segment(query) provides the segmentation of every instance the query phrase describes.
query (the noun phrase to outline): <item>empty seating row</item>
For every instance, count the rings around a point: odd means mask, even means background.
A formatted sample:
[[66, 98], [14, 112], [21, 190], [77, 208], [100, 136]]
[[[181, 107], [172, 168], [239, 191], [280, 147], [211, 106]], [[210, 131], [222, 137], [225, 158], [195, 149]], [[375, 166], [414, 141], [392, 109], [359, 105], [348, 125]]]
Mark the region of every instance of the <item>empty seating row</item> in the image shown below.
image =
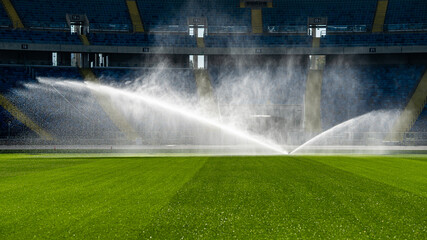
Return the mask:
[[399, 0], [389, 0], [387, 12], [385, 19], [384, 31], [427, 31], [427, 5], [424, 0], [409, 0], [405, 1]]
[[406, 24], [423, 23], [427, 23], [427, 5], [425, 0], [389, 0], [388, 5], [387, 12], [385, 20], [385, 24]]
[[43, 0], [34, 1], [30, 0], [11, 0], [18, 14], [26, 27], [63, 28], [67, 28], [66, 14], [87, 14], [91, 29], [122, 30], [129, 31], [132, 26], [125, 1], [105, 0], [73, 1], [75, 0], [63, 0], [59, 1]]
[[31, 43], [54, 44], [82, 44], [81, 41], [77, 35], [73, 35], [69, 32], [49, 31], [38, 31], [16, 30], [11, 30], [5, 29], [7, 30], [0, 30], [0, 41], [3, 42]]
[[0, 4], [0, 27], [10, 27], [11, 23], [11, 21], [10, 21], [8, 16], [2, 4]]
[[311, 46], [311, 37], [302, 35], [298, 35], [266, 36], [268, 35], [254, 36], [237, 35], [233, 36], [205, 36], [205, 43], [207, 47], [258, 47], [278, 47], [282, 46], [307, 47]]
[[[88, 36], [89, 42], [93, 45], [120, 46], [144, 46], [167, 47], [197, 47], [195, 36], [180, 34], [135, 34], [113, 33], [90, 33]], [[344, 47], [367, 46], [420, 46], [427, 45], [427, 33], [403, 33], [383, 34], [351, 34], [329, 35], [321, 38], [320, 47]], [[216, 47], [220, 48], [233, 47], [310, 47], [312, 39], [310, 36], [302, 35], [209, 35], [205, 36], [205, 47]], [[62, 31], [39, 31], [17, 30], [4, 29], [0, 31], [0, 42], [32, 43], [51, 44], [69, 44], [78, 45], [83, 44], [77, 35]]]
[[22, 67], [13, 67], [15, 66], [7, 67], [3, 66], [1, 67], [0, 68], [0, 93], [4, 93], [15, 87], [22, 87], [22, 84], [26, 82], [33, 81], [35, 81], [29, 77], [31, 74], [28, 68]]
[[176, 31], [187, 31], [188, 27], [187, 17], [207, 17], [207, 24], [209, 27], [240, 26], [246, 26], [246, 29], [250, 29], [251, 21], [250, 9], [240, 8], [240, 2], [237, 0], [197, 0], [189, 1], [183, 0], [161, 1], [139, 0], [137, 2], [142, 19], [148, 30], [153, 31], [164, 29], [164, 26], [175, 26]]
[[195, 47], [197, 46], [195, 38], [187, 35], [165, 35], [143, 34], [118, 34], [96, 33], [92, 33], [88, 35], [89, 42], [94, 45], [102, 45], [125, 46], [152, 46], [175, 47]]
[[[251, 26], [251, 8], [240, 8], [240, 0], [181, 0], [165, 1], [137, 0], [137, 6], [146, 29], [150, 31], [169, 31], [188, 32], [188, 17], [207, 18], [207, 25], [210, 32], [250, 32]], [[324, 0], [320, 1], [308, 0], [273, 0], [273, 8], [263, 8], [262, 12], [264, 31], [277, 31], [300, 32], [307, 24], [308, 17], [327, 17], [329, 26], [358, 26], [364, 29], [368, 29], [372, 26], [377, 4], [376, 0], [361, 0], [357, 1], [343, 0]], [[84, 1], [64, 0], [60, 1], [42, 0], [37, 1], [27, 0], [11, 0], [24, 25], [31, 28], [67, 28], [66, 14], [86, 14], [89, 20], [91, 29], [119, 31], [132, 31], [132, 25], [125, 1], [105, 0], [90, 0]], [[409, 27], [405, 24], [427, 24], [427, 5], [424, 0], [389, 0], [385, 23], [386, 29], [395, 29]], [[10, 26], [10, 21], [2, 6], [0, 6], [0, 26]]]
[[266, 32], [268, 28], [274, 26], [293, 26], [298, 25], [302, 26], [307, 25], [308, 17], [327, 17], [328, 25], [371, 25], [375, 14], [377, 1], [368, 0], [350, 1], [324, 0], [320, 1], [306, 0], [293, 1], [295, 0], [273, 0], [273, 8], [267, 8], [263, 9], [263, 24]]
[[423, 45], [427, 44], [427, 33], [404, 33], [402, 34], [356, 34], [348, 35], [350, 34], [340, 35], [328, 35], [321, 38], [320, 45], [322, 47], [350, 46], [394, 46]]

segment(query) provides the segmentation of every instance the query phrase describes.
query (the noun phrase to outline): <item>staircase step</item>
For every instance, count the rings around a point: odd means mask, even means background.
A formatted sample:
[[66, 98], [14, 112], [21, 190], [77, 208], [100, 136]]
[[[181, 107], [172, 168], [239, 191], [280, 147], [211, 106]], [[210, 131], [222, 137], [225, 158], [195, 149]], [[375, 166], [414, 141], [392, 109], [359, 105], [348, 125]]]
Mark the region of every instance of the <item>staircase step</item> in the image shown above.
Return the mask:
[[144, 29], [143, 24], [141, 20], [141, 17], [139, 12], [138, 7], [135, 0], [127, 0], [126, 2], [131, 20], [133, 25], [134, 32], [144, 32]]
[[377, 4], [376, 14], [375, 14], [372, 32], [383, 32], [383, 28], [386, 14], [388, 5], [388, 0], [379, 0]]
[[19, 16], [10, 0], [1, 0], [4, 7], [13, 25], [13, 28], [24, 28], [24, 26]]
[[263, 31], [262, 14], [262, 9], [251, 9], [251, 15], [252, 29], [252, 33], [257, 34], [261, 34]]

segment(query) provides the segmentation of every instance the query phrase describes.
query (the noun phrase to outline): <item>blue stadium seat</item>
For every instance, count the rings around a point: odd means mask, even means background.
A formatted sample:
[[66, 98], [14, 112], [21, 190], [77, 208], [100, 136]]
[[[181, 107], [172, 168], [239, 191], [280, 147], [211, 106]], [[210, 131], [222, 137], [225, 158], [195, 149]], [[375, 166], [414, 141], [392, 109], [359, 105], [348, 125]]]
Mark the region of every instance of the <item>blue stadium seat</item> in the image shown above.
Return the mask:
[[178, 35], [174, 34], [170, 35], [138, 34], [123, 34], [101, 33], [92, 33], [88, 35], [89, 42], [93, 45], [100, 45], [123, 46], [144, 46], [183, 47], [195, 47], [197, 46], [195, 38], [187, 35]]
[[328, 35], [321, 38], [321, 47], [354, 46], [402, 46], [423, 45], [427, 44], [427, 33], [396, 33], [392, 34], [388, 33], [382, 33], [380, 34], [355, 34], [333, 35]]
[[208, 27], [212, 28], [213, 32], [227, 31], [225, 27], [229, 26], [242, 27], [248, 31], [251, 29], [251, 20], [250, 9], [240, 8], [238, 0], [202, 0], [188, 1], [184, 0], [162, 1], [138, 0], [137, 2], [142, 19], [146, 28], [151, 31], [155, 31], [172, 30], [180, 32], [186, 32], [188, 28], [187, 19], [189, 17], [206, 17], [208, 22]]
[[9, 91], [9, 89], [22, 87], [22, 84], [35, 80], [30, 77], [30, 73], [28, 69], [28, 68], [20, 66], [1, 66], [0, 69], [0, 93], [4, 93]]
[[35, 74], [34, 72], [35, 77], [44, 77], [57, 79], [74, 80], [83, 80], [82, 77], [77, 68], [73, 67], [37, 67], [39, 68], [35, 68]]
[[406, 24], [423, 23], [427, 23], [427, 4], [425, 0], [389, 0], [386, 17], [385, 20], [385, 24]]
[[[182, 0], [164, 1], [136, 0], [144, 26], [148, 31], [157, 32], [188, 32], [187, 17], [206, 17], [208, 22], [208, 33], [249, 33], [251, 29], [251, 10], [247, 8], [240, 8], [239, 0], [198, 0], [190, 1]], [[329, 0], [314, 1], [310, 0], [274, 0], [272, 8], [263, 8], [263, 25], [265, 31], [292, 32], [298, 32], [302, 33], [306, 31], [307, 17], [327, 17], [329, 28], [350, 31], [354, 31], [350, 29], [356, 28], [364, 32], [368, 31], [372, 25], [376, 9], [377, 1], [373, 0], [345, 1]], [[82, 1], [66, 0], [60, 1], [42, 0], [38, 1], [26, 0], [11, 0], [15, 8], [23, 21], [24, 25], [31, 28], [57, 28], [66, 29], [67, 25], [65, 17], [66, 13], [86, 14], [90, 22], [90, 28], [96, 30], [131, 31], [132, 25], [125, 1], [103, 0], [92, 0]], [[427, 29], [427, 5], [424, 0], [389, 0], [389, 3], [384, 26], [386, 30]], [[2, 6], [0, 6], [0, 26], [10, 26], [10, 21]]]
[[315, 1], [311, 0], [301, 0], [297, 1], [289, 0], [273, 0], [273, 8], [267, 8], [263, 9], [263, 24], [266, 32], [268, 28], [274, 26], [307, 26], [308, 17], [328, 17], [328, 25], [336, 26], [347, 25], [371, 25], [375, 14], [377, 1], [369, 0], [348, 1], [326, 0]]
[[206, 47], [285, 47], [289, 46], [294, 47], [311, 47], [311, 37], [307, 36], [297, 35], [268, 36], [264, 35], [258, 36], [247, 36], [243, 35], [227, 36], [221, 36], [218, 35], [214, 36], [205, 36], [205, 43]]
[[0, 27], [10, 27], [11, 23], [11, 22], [2, 4], [0, 4]]
[[55, 44], [65, 44], [79, 45], [83, 44], [77, 35], [72, 35], [68, 32], [41, 31], [14, 30], [4, 29], [6, 30], [0, 30], [0, 41], [3, 42], [27, 43], [32, 43]]
[[405, 1], [399, 0], [389, 0], [389, 2], [384, 27], [385, 31], [427, 31], [427, 3], [423, 0], [409, 0]]
[[127, 31], [131, 30], [132, 26], [127, 7], [125, 1], [107, 0], [91, 0], [85, 1], [63, 0], [59, 1], [43, 0], [34, 1], [32, 0], [11, 0], [23, 23], [27, 27], [60, 28], [67, 28], [66, 18], [66, 14], [86, 14], [89, 20], [91, 29], [114, 30], [118, 31], [122, 30]]

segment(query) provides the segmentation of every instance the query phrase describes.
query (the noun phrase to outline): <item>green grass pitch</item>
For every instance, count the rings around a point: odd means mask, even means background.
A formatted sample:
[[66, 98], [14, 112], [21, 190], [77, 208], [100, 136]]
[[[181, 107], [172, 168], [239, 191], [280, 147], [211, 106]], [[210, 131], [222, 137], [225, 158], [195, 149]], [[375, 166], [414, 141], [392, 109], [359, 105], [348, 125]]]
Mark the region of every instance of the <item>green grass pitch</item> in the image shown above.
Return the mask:
[[60, 239], [64, 238], [87, 239], [306, 239], [427, 239], [427, 156], [417, 155], [385, 156], [312, 156], [228, 157], [116, 157], [105, 155], [84, 155], [68, 154], [46, 155], [2, 154], [0, 158], [0, 239]]

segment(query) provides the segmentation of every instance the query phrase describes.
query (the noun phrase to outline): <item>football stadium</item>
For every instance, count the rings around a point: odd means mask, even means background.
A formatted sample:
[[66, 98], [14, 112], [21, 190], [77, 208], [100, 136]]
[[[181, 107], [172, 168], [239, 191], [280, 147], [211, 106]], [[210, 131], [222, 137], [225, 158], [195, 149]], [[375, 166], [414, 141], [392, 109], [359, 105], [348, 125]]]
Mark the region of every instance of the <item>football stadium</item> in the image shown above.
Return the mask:
[[0, 0], [0, 239], [427, 239], [427, 2], [423, 0], [219, 0]]

